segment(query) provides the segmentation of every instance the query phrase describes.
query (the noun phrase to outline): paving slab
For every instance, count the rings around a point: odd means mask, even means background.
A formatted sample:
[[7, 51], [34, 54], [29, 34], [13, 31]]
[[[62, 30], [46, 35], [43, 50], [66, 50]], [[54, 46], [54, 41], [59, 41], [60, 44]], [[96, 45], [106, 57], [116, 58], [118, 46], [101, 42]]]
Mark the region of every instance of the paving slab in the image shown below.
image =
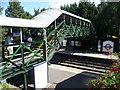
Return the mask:
[[46, 88], [46, 90], [53, 89], [53, 90], [57, 90], [63, 88], [70, 89], [77, 88], [81, 88], [88, 89], [90, 81], [99, 77], [101, 76], [98, 74], [94, 74], [96, 73], [89, 72], [85, 70], [76, 69], [72, 68], [59, 65], [58, 65], [53, 64], [49, 66], [49, 83], [50, 83], [49, 87]]

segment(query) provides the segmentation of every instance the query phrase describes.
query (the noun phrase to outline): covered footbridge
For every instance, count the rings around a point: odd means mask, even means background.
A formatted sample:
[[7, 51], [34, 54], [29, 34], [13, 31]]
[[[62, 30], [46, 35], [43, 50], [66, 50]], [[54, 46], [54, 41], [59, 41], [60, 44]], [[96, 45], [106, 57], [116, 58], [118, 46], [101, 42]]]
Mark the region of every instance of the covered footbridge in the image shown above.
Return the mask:
[[[68, 12], [62, 10], [50, 8], [42, 12], [36, 16], [32, 19], [26, 19], [16, 18], [4, 17], [0, 16], [0, 29], [3, 30], [7, 30], [12, 33], [14, 33], [14, 37], [16, 37], [17, 37], [17, 35], [15, 36], [15, 33], [20, 32], [19, 33], [17, 40], [16, 38], [14, 43], [9, 45], [4, 44], [4, 40], [3, 43], [1, 46], [2, 48], [2, 57], [0, 65], [0, 81], [12, 77], [21, 73], [24, 73], [25, 78], [24, 78], [26, 83], [26, 73], [33, 68], [33, 65], [35, 65], [44, 61], [49, 61], [53, 56], [56, 51], [59, 50], [60, 47], [64, 39], [73, 37], [74, 38], [88, 38], [89, 40], [94, 38], [95, 37], [95, 33], [94, 29], [90, 20], [80, 17]], [[11, 47], [16, 48], [13, 50], [13, 54], [6, 54], [7, 51], [6, 50], [7, 47]], [[33, 38], [33, 42], [26, 42], [26, 40], [30, 37], [32, 37]], [[28, 36], [25, 31], [25, 29], [29, 34]], [[16, 42], [16, 41], [18, 41], [20, 42]]]

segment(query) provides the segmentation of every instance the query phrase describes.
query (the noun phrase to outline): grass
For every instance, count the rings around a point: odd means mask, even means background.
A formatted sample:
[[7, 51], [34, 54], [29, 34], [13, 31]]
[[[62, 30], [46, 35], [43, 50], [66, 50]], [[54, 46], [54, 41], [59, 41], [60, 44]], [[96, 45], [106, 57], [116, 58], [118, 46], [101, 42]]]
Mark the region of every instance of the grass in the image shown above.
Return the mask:
[[0, 83], [0, 90], [20, 90], [20, 89], [12, 85], [6, 83], [2, 83], [1, 85]]

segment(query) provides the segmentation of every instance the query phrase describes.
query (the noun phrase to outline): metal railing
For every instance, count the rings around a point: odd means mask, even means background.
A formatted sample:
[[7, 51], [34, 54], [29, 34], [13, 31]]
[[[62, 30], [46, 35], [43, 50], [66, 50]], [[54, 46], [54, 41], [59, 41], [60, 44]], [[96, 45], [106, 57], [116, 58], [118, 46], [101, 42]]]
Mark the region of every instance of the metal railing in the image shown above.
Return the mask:
[[[44, 43], [42, 42], [34, 42], [32, 43], [23, 43], [19, 44], [17, 48], [12, 55], [9, 55], [7, 56], [3, 54], [5, 56], [2, 56], [2, 60], [0, 64], [0, 81], [4, 79], [10, 78], [11, 77], [17, 74], [17, 72], [23, 72], [28, 70], [26, 69], [31, 69], [29, 68], [36, 64], [41, 62], [44, 61], [44, 57], [43, 53], [40, 53], [40, 51], [44, 52], [44, 48], [42, 47], [44, 47]], [[35, 50], [34, 48], [34, 50], [27, 46], [29, 44], [39, 44], [38, 48]], [[9, 47], [13, 47], [18, 44], [12, 44], [10, 45], [3, 45], [2, 47], [4, 51], [4, 48]], [[5, 51], [2, 52], [5, 53]]]
[[[40, 42], [22, 43], [18, 44], [4, 45], [1, 46], [3, 50], [2, 60], [0, 64], [0, 81], [14, 76], [19, 74], [22, 73], [24, 74], [25, 88], [27, 88], [27, 84], [26, 86], [27, 81], [26, 76], [28, 71], [32, 69], [34, 65], [38, 64], [39, 63], [47, 60], [48, 61], [52, 58], [55, 53], [55, 51], [59, 49], [62, 42], [65, 38], [74, 37], [79, 37], [84, 36], [85, 32], [86, 32], [86, 36], [89, 36], [90, 27], [80, 26], [71, 24], [67, 25], [65, 21], [63, 21], [57, 26], [58, 27], [50, 32], [48, 36], [44, 35], [43, 40]], [[5, 48], [12, 46], [12, 47], [16, 46], [17, 45], [16, 49], [12, 55], [8, 55], [8, 57], [5, 53], [4, 55], [5, 51], [6, 53]], [[42, 30], [45, 32], [47, 32], [43, 30], [45, 29]]]

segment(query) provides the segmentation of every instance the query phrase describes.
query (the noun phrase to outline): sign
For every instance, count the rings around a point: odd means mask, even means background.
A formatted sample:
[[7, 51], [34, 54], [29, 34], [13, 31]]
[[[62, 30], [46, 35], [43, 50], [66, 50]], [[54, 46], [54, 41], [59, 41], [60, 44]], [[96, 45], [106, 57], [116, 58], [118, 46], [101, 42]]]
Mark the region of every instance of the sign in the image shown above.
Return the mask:
[[113, 52], [114, 46], [114, 42], [110, 41], [104, 41], [103, 44], [103, 52]]
[[42, 62], [44, 63], [41, 63], [37, 65], [34, 66], [34, 70], [35, 82], [35, 88], [45, 88], [47, 86], [48, 82], [48, 73], [47, 62]]
[[78, 46], [79, 42], [78, 44], [78, 41], [75, 41], [75, 46]]
[[71, 46], [74, 46], [74, 41], [71, 41]]
[[67, 40], [63, 40], [63, 46], [67, 46]]

